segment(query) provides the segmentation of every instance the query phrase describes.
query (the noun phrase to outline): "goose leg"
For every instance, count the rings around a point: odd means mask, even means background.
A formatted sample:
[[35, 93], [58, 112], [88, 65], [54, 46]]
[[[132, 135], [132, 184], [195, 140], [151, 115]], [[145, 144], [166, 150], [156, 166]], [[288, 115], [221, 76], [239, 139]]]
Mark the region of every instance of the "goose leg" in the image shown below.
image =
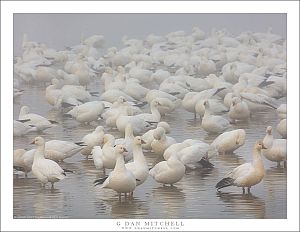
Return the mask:
[[277, 162], [277, 167], [280, 167], [280, 161]]
[[243, 186], [242, 191], [243, 189], [243, 194], [245, 194], [245, 188]]
[[194, 112], [194, 119], [198, 118], [197, 117], [196, 112]]
[[126, 199], [127, 197], [127, 193], [124, 193], [125, 197]]
[[119, 197], [119, 201], [121, 201], [121, 193], [118, 193]]
[[54, 189], [54, 182], [51, 182], [51, 189]]
[[250, 188], [252, 187], [248, 187], [248, 195], [250, 192]]
[[26, 179], [28, 176], [26, 171], [25, 174]]
[[287, 161], [284, 161], [283, 164], [284, 168], [287, 168]]

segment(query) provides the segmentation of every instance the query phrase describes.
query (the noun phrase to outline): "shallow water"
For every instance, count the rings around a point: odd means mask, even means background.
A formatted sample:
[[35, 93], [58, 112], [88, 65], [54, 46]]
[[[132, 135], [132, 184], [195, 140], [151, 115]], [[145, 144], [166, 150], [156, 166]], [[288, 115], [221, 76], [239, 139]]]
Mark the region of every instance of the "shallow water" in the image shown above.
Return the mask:
[[[276, 164], [264, 159], [266, 175], [263, 181], [251, 189], [252, 194], [242, 194], [241, 188], [233, 187], [225, 188], [221, 193], [217, 193], [214, 186], [223, 176], [227, 172], [238, 165], [251, 160], [252, 149], [255, 141], [264, 137], [266, 126], [271, 124], [275, 129], [279, 120], [274, 109], [267, 112], [256, 112], [249, 122], [232, 125], [232, 129], [242, 128], [246, 130], [246, 143], [233, 154], [214, 157], [211, 161], [216, 167], [211, 170], [189, 170], [180, 182], [176, 183], [173, 187], [165, 187], [157, 183], [150, 177], [134, 191], [134, 199], [118, 201], [118, 195], [111, 189], [102, 189], [93, 186], [93, 180], [104, 174], [96, 170], [91, 159], [87, 160], [82, 155], [77, 154], [61, 163], [62, 167], [72, 170], [76, 170], [76, 174], [70, 174], [63, 180], [55, 184], [55, 189], [50, 189], [49, 185], [43, 190], [37, 179], [30, 173], [26, 179], [23, 175], [14, 175], [14, 196], [13, 205], [15, 218], [143, 218], [252, 218], [256, 219], [265, 218], [287, 218], [287, 195], [286, 191], [287, 181], [287, 170], [281, 167], [277, 168]], [[73, 141], [80, 141], [82, 137], [93, 130], [97, 124], [104, 125], [102, 121], [89, 125], [80, 125], [74, 120], [63, 117], [61, 112], [53, 110], [48, 104], [44, 97], [45, 87], [24, 85], [20, 87], [25, 90], [23, 95], [14, 102], [14, 119], [17, 119], [20, 108], [24, 105], [30, 106], [32, 112], [37, 113], [59, 122], [59, 126], [46, 130], [42, 135], [46, 140], [57, 139]], [[193, 120], [193, 114], [189, 113], [182, 109], [178, 109], [171, 115], [165, 116], [162, 120], [167, 121], [172, 129], [170, 135], [179, 142], [188, 138], [201, 139], [210, 143], [216, 136], [209, 136], [200, 127], [200, 119]], [[38, 135], [33, 133], [23, 137], [14, 137], [14, 149], [21, 148], [30, 149], [34, 147], [28, 144]], [[147, 152], [146, 157], [150, 167], [157, 162], [157, 156]], [[94, 85], [90, 85], [92, 91], [99, 90], [100, 82], [96, 81]], [[110, 131], [106, 128], [108, 132], [120, 137], [117, 131]], [[274, 137], [279, 138], [278, 134], [274, 131]]]

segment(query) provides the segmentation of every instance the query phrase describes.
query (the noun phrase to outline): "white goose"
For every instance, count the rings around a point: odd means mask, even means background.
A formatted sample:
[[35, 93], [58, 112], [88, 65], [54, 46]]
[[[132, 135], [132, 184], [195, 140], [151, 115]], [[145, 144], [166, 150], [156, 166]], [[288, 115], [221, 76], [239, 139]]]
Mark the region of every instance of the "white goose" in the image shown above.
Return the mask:
[[232, 100], [229, 112], [228, 111], [228, 116], [231, 122], [234, 123], [235, 123], [236, 120], [245, 120], [249, 119], [250, 115], [250, 112], [247, 103], [246, 103], [240, 99], [242, 98], [237, 97], [233, 97]]
[[283, 137], [281, 138], [287, 138], [287, 119], [282, 119], [277, 126], [277, 128], [276, 128], [278, 133]]
[[[218, 114], [228, 112], [228, 108], [224, 106], [224, 105], [220, 100], [214, 99], [207, 99], [208, 102], [210, 107], [211, 113], [216, 114]], [[205, 108], [204, 103], [206, 100], [204, 99], [200, 99], [196, 101], [195, 108], [195, 112], [201, 116], [199, 117], [203, 117], [205, 112]]]
[[216, 186], [217, 190], [229, 186], [233, 186], [242, 187], [243, 191], [244, 194], [245, 192], [245, 187], [248, 187], [248, 193], [250, 193], [250, 188], [255, 185], [261, 182], [265, 174], [264, 165], [261, 156], [262, 149], [266, 149], [265, 148], [262, 142], [259, 141], [255, 143], [254, 149], [252, 155], [253, 155], [253, 159], [252, 163], [245, 163], [228, 172], [222, 180], [218, 182]]
[[52, 120], [49, 120], [37, 114], [31, 113], [29, 113], [30, 109], [28, 106], [23, 106], [20, 111], [19, 116], [19, 120], [26, 120], [25, 124], [29, 125], [33, 125], [38, 131], [42, 131], [46, 129], [50, 128], [54, 126], [53, 123], [58, 123]]
[[129, 193], [133, 192], [136, 187], [136, 179], [132, 172], [126, 169], [123, 153], [127, 151], [125, 147], [122, 145], [117, 145], [114, 150], [114, 153], [117, 158], [116, 163], [114, 170], [110, 172], [109, 176], [95, 181], [95, 186], [101, 184], [101, 188], [108, 188], [112, 189], [117, 192], [119, 196], [119, 200], [121, 200], [121, 194], [125, 192], [125, 198], [128, 192]]
[[[142, 148], [147, 150], [151, 150], [151, 144], [153, 141], [154, 140], [153, 133], [155, 129], [152, 129], [146, 132], [146, 133], [142, 135], [142, 138], [145, 143], [145, 144], [142, 145]], [[159, 127], [163, 127], [165, 129], [165, 133], [167, 134], [169, 133], [171, 128], [170, 127], [168, 123], [163, 121], [162, 121], [157, 124], [157, 128]]]
[[136, 184], [137, 186], [140, 185], [145, 182], [149, 174], [149, 170], [147, 162], [145, 158], [141, 147], [144, 142], [140, 136], [138, 136], [134, 138], [133, 145], [133, 162], [132, 162], [125, 164], [125, 166], [128, 170], [132, 172], [136, 179]]
[[86, 156], [86, 159], [88, 159], [88, 156], [91, 155], [91, 152], [94, 146], [101, 145], [103, 144], [104, 130], [105, 129], [101, 126], [98, 126], [92, 133], [85, 135], [82, 139], [83, 144], [87, 145], [81, 152], [81, 154]]
[[57, 140], [50, 140], [45, 143], [45, 158], [50, 159], [55, 161], [60, 162], [64, 161], [64, 159], [69, 158], [73, 156], [85, 148], [86, 145], [81, 143], [79, 143], [77, 144], [69, 141]]
[[101, 101], [91, 101], [93, 102], [88, 102], [78, 106], [76, 106], [66, 114], [70, 115], [78, 121], [78, 122], [83, 123], [89, 123], [93, 121], [97, 121], [100, 116], [103, 112], [105, 108], [105, 106], [103, 102]]
[[149, 175], [153, 177], [154, 180], [160, 183], [166, 184], [170, 184], [171, 186], [182, 179], [185, 173], [185, 167], [182, 163], [177, 157], [178, 156], [171, 156], [167, 161], [163, 161], [158, 163], [149, 171]]
[[22, 136], [33, 131], [37, 131], [37, 128], [35, 126], [31, 125], [24, 124], [23, 122], [18, 121], [14, 120], [13, 123], [13, 136]]
[[46, 183], [51, 182], [52, 188], [54, 188], [54, 183], [59, 181], [65, 178], [66, 175], [64, 170], [54, 161], [47, 159], [46, 160], [44, 156], [45, 150], [45, 140], [41, 137], [36, 137], [32, 143], [37, 145], [37, 149], [35, 150], [33, 163], [32, 166], [32, 171], [36, 178], [37, 178], [42, 182], [42, 186], [44, 187]]
[[245, 141], [245, 138], [246, 134], [244, 129], [239, 129], [230, 131], [220, 134], [211, 144], [211, 146], [215, 147], [218, 151], [220, 153], [224, 155], [226, 153], [230, 153], [234, 151], [243, 145], [244, 145]]
[[276, 109], [278, 115], [280, 119], [285, 119], [287, 116], [287, 104], [281, 104], [277, 109], [277, 111]]
[[222, 132], [228, 128], [229, 126], [229, 121], [221, 116], [215, 115], [211, 115], [209, 103], [210, 102], [206, 101], [204, 103], [205, 107], [205, 111], [204, 116], [203, 116], [201, 125], [204, 130], [209, 133], [215, 133], [217, 134]]
[[165, 129], [162, 127], [157, 127], [153, 132], [153, 137], [154, 139], [151, 144], [151, 147], [154, 153], [155, 154], [161, 156], [162, 156], [167, 148], [173, 144], [177, 141], [173, 138], [165, 135]]
[[283, 161], [284, 161], [284, 166], [286, 166], [287, 156], [287, 140], [285, 139], [274, 139], [272, 133], [272, 127], [270, 126], [268, 126], [266, 130], [266, 135], [263, 140], [263, 143], [266, 148], [266, 150], [263, 150], [263, 154], [268, 160], [272, 161], [277, 162], [278, 166], [280, 166], [280, 162]]

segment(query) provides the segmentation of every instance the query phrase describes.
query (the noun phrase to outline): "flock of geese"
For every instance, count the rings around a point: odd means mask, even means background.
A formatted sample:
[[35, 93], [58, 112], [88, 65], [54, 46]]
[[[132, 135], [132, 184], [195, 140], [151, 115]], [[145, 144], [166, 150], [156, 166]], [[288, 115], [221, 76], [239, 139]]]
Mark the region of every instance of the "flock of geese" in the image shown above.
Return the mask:
[[[80, 142], [56, 140], [45, 141], [41, 136], [37, 136], [32, 143], [36, 145], [36, 149], [26, 150], [22, 148], [14, 150], [14, 169], [24, 172], [26, 177], [30, 171], [45, 186], [49, 181], [52, 185], [65, 178], [67, 172], [74, 172], [60, 167], [60, 162], [79, 153], [86, 157], [92, 156], [95, 168], [104, 173], [102, 178], [95, 180], [94, 184], [115, 190], [121, 200], [121, 194], [131, 197], [136, 187], [143, 184], [149, 175], [159, 183], [172, 185], [181, 180], [188, 168], [214, 168], [210, 160], [214, 156], [233, 152], [246, 143], [246, 133], [244, 129], [231, 129], [239, 121], [247, 121], [259, 111], [276, 111], [280, 121], [276, 129], [283, 138], [274, 138], [271, 126], [266, 125], [266, 134], [261, 136], [253, 147], [253, 158], [252, 162], [242, 164], [229, 172], [216, 185], [217, 190], [229, 186], [236, 186], [249, 189], [263, 179], [265, 173], [262, 155], [268, 160], [286, 166], [287, 156], [286, 139], [287, 135], [286, 104], [279, 104], [278, 99], [286, 97], [286, 40], [272, 33], [244, 32], [235, 37], [225, 30], [212, 30], [210, 34], [206, 34], [195, 26], [190, 35], [180, 30], [161, 36], [150, 34], [144, 40], [122, 38], [124, 47], [120, 49], [112, 47], [103, 52], [104, 36], [95, 35], [81, 41], [79, 45], [60, 51], [48, 48], [45, 44], [29, 41], [25, 34], [22, 45], [23, 55], [15, 59], [14, 98], [21, 98], [24, 91], [19, 86], [24, 83], [32, 85], [43, 83], [46, 87], [44, 100], [62, 115], [71, 118], [84, 125], [96, 122], [98, 126], [90, 133], [83, 136]], [[201, 119], [201, 130], [216, 137], [210, 145], [193, 137], [180, 142], [168, 135], [172, 129], [168, 123], [162, 120], [166, 114], [170, 114], [180, 107]], [[30, 106], [22, 106], [18, 118], [14, 122], [14, 136], [25, 136], [33, 133], [39, 135], [43, 131], [60, 124], [30, 111]], [[152, 152], [165, 160], [150, 167], [144, 155], [144, 151]], [[93, 93], [88, 89], [96, 80], [103, 82], [103, 89]], [[108, 128], [117, 128], [125, 138], [116, 138], [107, 132]]]

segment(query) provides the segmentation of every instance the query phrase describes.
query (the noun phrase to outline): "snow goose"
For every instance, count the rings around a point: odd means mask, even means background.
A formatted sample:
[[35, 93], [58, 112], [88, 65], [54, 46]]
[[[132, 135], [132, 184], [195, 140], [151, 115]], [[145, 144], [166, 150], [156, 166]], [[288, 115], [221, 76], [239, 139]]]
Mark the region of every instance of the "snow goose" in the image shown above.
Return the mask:
[[134, 138], [133, 145], [133, 162], [132, 162], [125, 164], [126, 169], [132, 172], [136, 179], [136, 184], [137, 186], [140, 185], [145, 182], [148, 176], [149, 172], [149, 170], [147, 162], [145, 158], [141, 147], [144, 142], [140, 136], [138, 136]]
[[207, 160], [214, 154], [207, 154], [210, 153], [216, 152], [213, 147], [203, 142], [200, 141], [196, 143], [181, 149], [181, 150], [174, 153], [183, 164], [188, 167], [192, 169], [194, 169], [200, 167], [208, 168], [212, 168], [214, 166]]
[[[210, 109], [212, 114], [218, 114], [228, 112], [228, 108], [224, 106], [224, 105], [220, 100], [214, 99], [207, 99], [207, 100], [209, 103]], [[195, 112], [201, 116], [199, 117], [203, 117], [205, 112], [205, 108], [204, 103], [206, 100], [200, 99], [198, 100], [196, 100], [195, 108]]]
[[117, 158], [115, 166], [113, 171], [111, 172], [110, 173], [108, 177], [102, 178], [95, 181], [94, 180], [95, 186], [101, 184], [101, 188], [108, 188], [112, 189], [117, 192], [119, 196], [119, 200], [121, 200], [121, 194], [124, 193], [126, 198], [127, 193], [129, 193], [133, 192], [136, 187], [136, 179], [132, 172], [126, 169], [123, 153], [127, 151], [125, 147], [122, 145], [117, 145], [114, 150], [114, 153]]
[[264, 165], [261, 156], [262, 149], [266, 149], [261, 141], [257, 141], [254, 147], [253, 154], [252, 152], [253, 159], [252, 163], [245, 163], [235, 168], [231, 171], [227, 173], [223, 179], [216, 184], [216, 187], [218, 191], [222, 188], [229, 186], [233, 186], [242, 187], [243, 191], [244, 194], [245, 192], [245, 187], [248, 187], [248, 193], [250, 193], [250, 188], [255, 185], [261, 182], [265, 174]]
[[240, 96], [248, 105], [249, 110], [252, 111], [263, 110], [273, 108], [273, 109], [277, 109], [278, 107], [278, 103], [275, 99], [262, 94], [258, 94], [242, 92], [241, 94], [240, 92]]
[[278, 115], [280, 119], [286, 119], [287, 115], [287, 104], [281, 104], [276, 110]]
[[58, 123], [52, 120], [49, 120], [37, 114], [31, 113], [29, 113], [30, 109], [28, 106], [22, 106], [22, 108], [20, 110], [19, 116], [19, 120], [26, 120], [25, 124], [34, 126], [38, 131], [42, 131], [49, 128], [53, 127], [55, 125], [52, 123]]
[[14, 168], [17, 170], [23, 171], [25, 173], [25, 177], [27, 177], [27, 175], [32, 169], [32, 165], [34, 157], [35, 149], [32, 149], [28, 151], [24, 150], [26, 151], [23, 153], [22, 149], [17, 149], [16, 156], [15, 158], [15, 151], [14, 154]]
[[132, 125], [134, 134], [137, 135], [141, 135], [143, 134], [150, 129], [151, 129], [151, 124], [141, 117], [137, 117], [137, 115], [131, 116], [123, 115], [119, 115], [116, 121], [116, 125], [118, 130], [122, 133], [126, 132], [125, 131], [126, 125], [130, 123]]
[[[13, 136], [22, 136], [28, 133], [33, 131], [37, 131], [37, 128], [35, 126], [31, 125], [24, 124], [21, 120], [21, 123], [20, 121], [14, 120], [13, 123]], [[26, 119], [25, 121], [27, 121]]]
[[211, 143], [211, 146], [216, 148], [217, 149], [219, 153], [223, 154], [232, 152], [234, 151], [243, 145], [244, 145], [245, 141], [245, 138], [246, 134], [244, 129], [238, 129], [236, 130], [229, 131], [221, 134]]
[[287, 138], [287, 121], [286, 119], [282, 119], [277, 126], [277, 128], [276, 128], [278, 133], [283, 137], [281, 138]]
[[236, 120], [245, 120], [249, 119], [250, 115], [250, 111], [249, 111], [247, 103], [246, 103], [240, 99], [242, 98], [237, 97], [233, 97], [232, 100], [232, 102], [229, 110], [228, 115], [229, 118], [232, 123], [235, 123]]
[[118, 100], [119, 97], [122, 96], [128, 101], [130, 102], [134, 102], [136, 101], [135, 99], [124, 92], [120, 90], [116, 89], [110, 89], [106, 91], [100, 96], [101, 101], [102, 100], [107, 101], [112, 103]]
[[145, 121], [154, 122], [159, 122], [161, 118], [160, 111], [159, 113], [158, 107], [162, 105], [161, 104], [158, 100], [154, 99], [150, 104], [151, 115], [150, 113], [144, 113], [136, 115], [133, 117], [141, 118], [145, 120]]
[[284, 166], [286, 166], [287, 156], [287, 140], [285, 139], [274, 139], [272, 133], [272, 127], [270, 126], [268, 126], [266, 130], [266, 134], [263, 140], [263, 143], [266, 148], [266, 150], [263, 150], [263, 154], [268, 160], [272, 161], [277, 162], [277, 165], [280, 166], [280, 162], [283, 161], [284, 161]]
[[60, 162], [64, 161], [64, 159], [69, 158], [76, 154], [85, 148], [86, 145], [82, 143], [78, 143], [78, 144], [68, 141], [58, 140], [50, 140], [45, 143], [45, 158], [50, 159], [55, 161]]
[[32, 143], [33, 144], [37, 145], [37, 149], [35, 150], [33, 162], [32, 167], [32, 172], [35, 176], [38, 179], [42, 182], [42, 186], [44, 187], [46, 183], [51, 182], [52, 188], [54, 188], [54, 183], [59, 181], [65, 178], [66, 175], [64, 170], [54, 161], [53, 160], [45, 159], [44, 155], [45, 151], [45, 140], [41, 137], [36, 137]]
[[222, 132], [228, 128], [229, 126], [229, 121], [221, 116], [215, 115], [211, 115], [210, 110], [209, 102], [207, 101], [204, 102], [205, 108], [205, 112], [202, 121], [201, 126], [205, 131], [209, 133], [213, 133], [217, 134]]
[[160, 183], [166, 184], [170, 184], [171, 186], [182, 179], [185, 173], [185, 167], [182, 163], [178, 158], [177, 156], [171, 156], [167, 161], [163, 161], [158, 163], [149, 171], [149, 175], [153, 177], [154, 180]]
[[65, 114], [70, 115], [78, 121], [78, 122], [83, 123], [89, 123], [93, 121], [97, 121], [103, 112], [105, 108], [105, 106], [103, 102], [101, 101], [91, 101], [75, 107]]
[[163, 155], [165, 150], [171, 145], [177, 142], [176, 141], [174, 138], [165, 135], [165, 129], [162, 127], [157, 127], [153, 132], [153, 137], [154, 139], [151, 144], [151, 147], [154, 153], [155, 154], [161, 156]]
[[[144, 142], [144, 144], [142, 144], [142, 148], [146, 150], [151, 150], [151, 144], [153, 141], [154, 140], [153, 133], [155, 129], [152, 129], [146, 132], [146, 133], [142, 135], [142, 138]], [[170, 131], [170, 127], [168, 123], [163, 121], [157, 124], [157, 128], [159, 127], [163, 127], [165, 129], [165, 133], [168, 134]]]
[[172, 96], [177, 94], [176, 92], [172, 93], [167, 93], [159, 90], [153, 89], [154, 90], [150, 90], [147, 94], [146, 96], [146, 100], [149, 104], [156, 98], [166, 98], [172, 101], [173, 102], [177, 101], [179, 99], [175, 96]]
[[91, 155], [91, 152], [94, 146], [101, 145], [103, 144], [104, 129], [102, 126], [98, 126], [93, 132], [86, 135], [82, 138], [82, 140], [83, 144], [87, 145], [82, 151], [81, 149], [81, 154], [86, 156], [86, 159], [88, 159], [88, 156]]

